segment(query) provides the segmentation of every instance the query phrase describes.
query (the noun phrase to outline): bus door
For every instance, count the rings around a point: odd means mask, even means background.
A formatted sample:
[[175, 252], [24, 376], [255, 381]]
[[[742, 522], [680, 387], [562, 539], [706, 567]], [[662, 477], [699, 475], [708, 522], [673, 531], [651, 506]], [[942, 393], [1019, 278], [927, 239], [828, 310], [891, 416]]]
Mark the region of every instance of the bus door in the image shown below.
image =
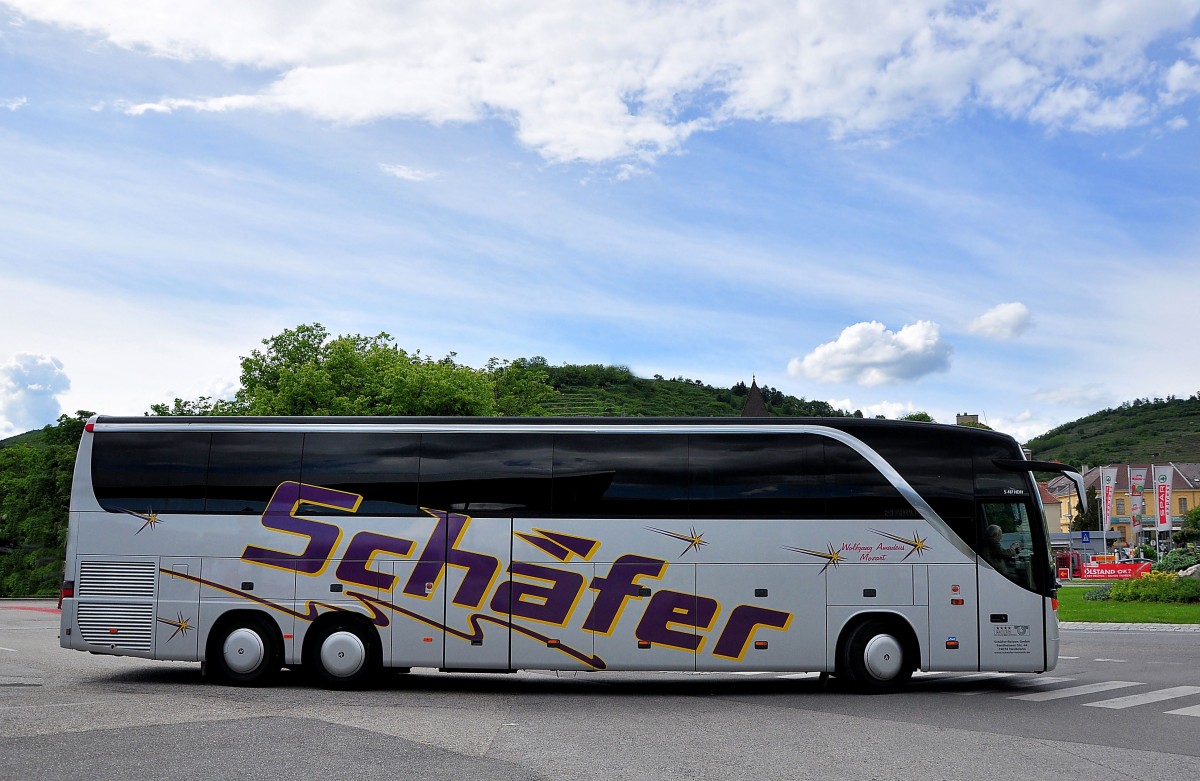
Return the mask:
[[1045, 658], [1044, 596], [1040, 593], [1048, 563], [1045, 559], [1044, 541], [1036, 540], [1031, 525], [1030, 504], [1023, 499], [1014, 501], [988, 498], [977, 500], [979, 531], [978, 587], [980, 660], [981, 669], [1003, 671], [1042, 671], [1046, 669]]

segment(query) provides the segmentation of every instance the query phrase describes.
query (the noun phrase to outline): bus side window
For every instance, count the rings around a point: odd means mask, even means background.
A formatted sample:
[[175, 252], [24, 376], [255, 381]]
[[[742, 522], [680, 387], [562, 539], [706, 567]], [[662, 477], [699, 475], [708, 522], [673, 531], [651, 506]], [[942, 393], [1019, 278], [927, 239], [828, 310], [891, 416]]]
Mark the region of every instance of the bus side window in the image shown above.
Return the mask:
[[[301, 483], [362, 495], [363, 500], [357, 511], [357, 515], [394, 516], [423, 515], [418, 508], [418, 487], [420, 434], [345, 432], [305, 433]], [[311, 515], [337, 515], [341, 510], [314, 505], [305, 512]]]
[[299, 481], [301, 474], [301, 457], [303, 434], [278, 432], [213, 432], [206, 495], [206, 509], [208, 513], [258, 514], [263, 513], [280, 483]]
[[421, 441], [419, 502], [422, 507], [463, 513], [473, 516], [543, 516], [549, 513], [551, 500], [551, 437], [543, 433], [499, 434], [480, 432], [469, 433], [424, 434]]
[[920, 519], [919, 513], [875, 466], [851, 447], [830, 438], [824, 442], [824, 492], [826, 500], [826, 516], [830, 518], [853, 519]]
[[688, 510], [688, 436], [674, 434], [655, 436], [636, 434], [559, 434], [554, 437], [554, 511], [556, 515], [583, 517], [686, 517]]
[[689, 450], [690, 512], [697, 517], [744, 518], [819, 518], [824, 516], [825, 504], [819, 472], [822, 456], [821, 439], [811, 434], [780, 434], [758, 435], [750, 439], [740, 434], [691, 435]]
[[205, 510], [205, 494], [211, 434], [191, 432], [154, 432], [138, 433], [110, 432], [96, 435], [93, 446], [92, 479], [95, 494], [102, 507], [109, 511], [127, 511], [141, 513], [199, 513]]
[[980, 542], [979, 555], [996, 570], [1014, 582], [1028, 589], [1034, 589], [1034, 545], [1027, 506], [1024, 502], [980, 501], [979, 507]]

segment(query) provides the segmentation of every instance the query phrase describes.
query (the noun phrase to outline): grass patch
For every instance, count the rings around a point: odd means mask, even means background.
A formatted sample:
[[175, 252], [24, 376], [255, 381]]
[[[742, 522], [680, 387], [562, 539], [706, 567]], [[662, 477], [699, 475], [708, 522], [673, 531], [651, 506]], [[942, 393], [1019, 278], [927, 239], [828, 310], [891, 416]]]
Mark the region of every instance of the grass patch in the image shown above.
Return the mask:
[[1200, 603], [1181, 604], [1176, 603], [1122, 602], [1111, 601], [1086, 601], [1083, 597], [1090, 587], [1084, 586], [1080, 587], [1070, 586], [1058, 590], [1059, 604], [1058, 617], [1060, 621], [1076, 622], [1200, 624]]

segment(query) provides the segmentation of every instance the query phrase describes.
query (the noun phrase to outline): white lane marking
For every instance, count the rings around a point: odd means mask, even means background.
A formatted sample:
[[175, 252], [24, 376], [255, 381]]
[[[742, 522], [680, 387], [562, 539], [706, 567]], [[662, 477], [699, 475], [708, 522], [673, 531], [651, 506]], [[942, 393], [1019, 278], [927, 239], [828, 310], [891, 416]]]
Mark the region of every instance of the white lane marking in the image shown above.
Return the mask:
[[1034, 688], [1059, 683], [1069, 682], [1076, 679], [1069, 677], [1040, 676], [1036, 678], [1019, 680], [1012, 683], [1013, 688]]
[[1127, 663], [1126, 660], [1121, 659], [1101, 658], [1097, 658], [1093, 660], [1096, 662], [1117, 663]]
[[1169, 715], [1179, 715], [1200, 717], [1200, 705], [1173, 710], [1164, 712]]
[[16, 653], [18, 653], [17, 649], [14, 649], [0, 646], [0, 650]]
[[1140, 682], [1118, 681], [1105, 681], [1046, 692], [1038, 692], [1010, 697], [1009, 699], [1032, 701], [1046, 701], [1090, 694], [1144, 684]]
[[1084, 704], [1088, 707], [1098, 707], [1116, 709], [1120, 709], [1158, 702], [1175, 698], [1188, 696], [1200, 693], [1200, 686], [1179, 686], [1169, 688]]
[[1064, 656], [1060, 655], [1058, 658], [1061, 660], [1077, 660], [1081, 658], [1077, 656]]
[[962, 675], [954, 675], [945, 679], [956, 683], [980, 680], [996, 680], [1011, 677], [1016, 673], [990, 673], [978, 673]]

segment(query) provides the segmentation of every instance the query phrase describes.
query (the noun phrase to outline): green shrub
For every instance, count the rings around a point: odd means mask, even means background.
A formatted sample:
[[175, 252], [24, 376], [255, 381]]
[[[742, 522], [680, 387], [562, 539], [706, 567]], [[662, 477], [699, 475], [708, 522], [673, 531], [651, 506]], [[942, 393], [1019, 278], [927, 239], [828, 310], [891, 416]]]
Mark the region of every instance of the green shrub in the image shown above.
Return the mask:
[[1090, 589], [1083, 594], [1083, 599], [1089, 601], [1106, 601], [1110, 599], [1110, 595], [1112, 584], [1104, 584]]
[[1175, 549], [1166, 554], [1152, 566], [1153, 571], [1174, 573], [1200, 563], [1200, 553], [1195, 550]]
[[1109, 595], [1112, 600], [1125, 602], [1131, 601], [1185, 603], [1200, 602], [1200, 578], [1178, 578], [1174, 573], [1161, 573], [1151, 572], [1141, 578], [1118, 582], [1112, 585]]

